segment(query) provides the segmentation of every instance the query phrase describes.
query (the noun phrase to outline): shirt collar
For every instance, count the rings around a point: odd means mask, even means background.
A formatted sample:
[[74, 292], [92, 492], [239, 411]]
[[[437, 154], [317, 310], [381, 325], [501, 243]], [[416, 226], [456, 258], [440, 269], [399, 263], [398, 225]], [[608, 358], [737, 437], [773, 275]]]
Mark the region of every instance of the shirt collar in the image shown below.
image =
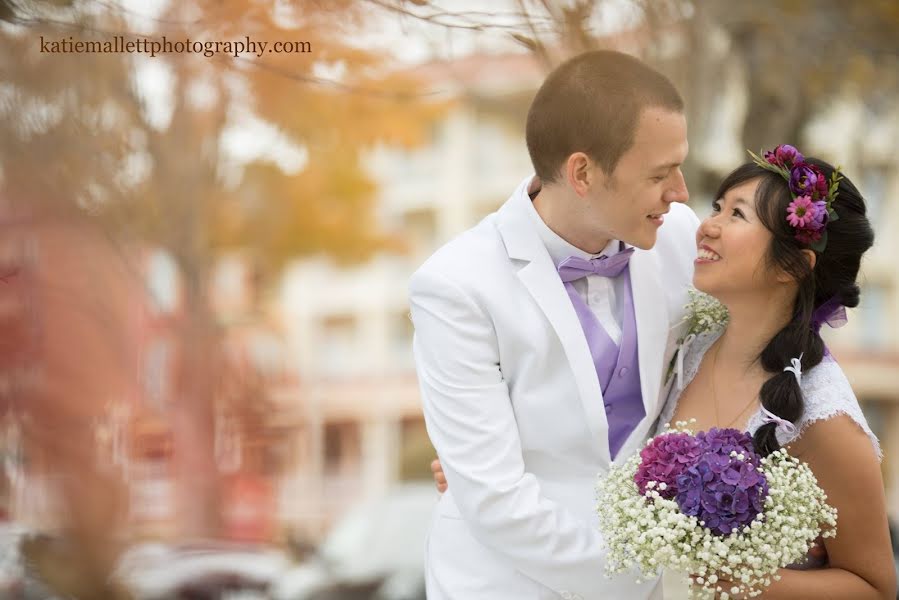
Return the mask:
[[588, 260], [602, 256], [613, 256], [623, 249], [624, 244], [617, 240], [611, 240], [599, 254], [590, 254], [576, 247], [564, 239], [546, 225], [542, 218], [534, 207], [532, 202], [527, 202], [527, 209], [529, 216], [533, 223], [540, 238], [547, 250], [556, 268], [566, 258], [573, 256]]

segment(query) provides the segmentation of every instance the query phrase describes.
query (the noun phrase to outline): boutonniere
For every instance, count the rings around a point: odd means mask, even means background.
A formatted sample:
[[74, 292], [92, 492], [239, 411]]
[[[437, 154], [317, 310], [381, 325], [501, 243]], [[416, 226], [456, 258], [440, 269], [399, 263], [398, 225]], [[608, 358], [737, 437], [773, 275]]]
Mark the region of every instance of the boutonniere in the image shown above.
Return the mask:
[[694, 288], [688, 288], [688, 294], [690, 299], [684, 307], [687, 315], [684, 320], [687, 325], [683, 335], [677, 342], [677, 349], [670, 362], [666, 377], [666, 382], [670, 381], [671, 375], [676, 374], [678, 378], [678, 385], [681, 385], [683, 374], [683, 363], [684, 357], [691, 343], [701, 334], [718, 330], [726, 325], [729, 319], [729, 314], [726, 307], [715, 298]]

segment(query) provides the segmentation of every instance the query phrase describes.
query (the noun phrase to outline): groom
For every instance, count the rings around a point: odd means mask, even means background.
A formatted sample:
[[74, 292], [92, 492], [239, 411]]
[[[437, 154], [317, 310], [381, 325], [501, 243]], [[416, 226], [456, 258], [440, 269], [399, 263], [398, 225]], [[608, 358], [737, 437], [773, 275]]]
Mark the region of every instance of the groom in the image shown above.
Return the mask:
[[659, 581], [637, 584], [632, 576], [604, 578], [604, 555], [594, 513], [594, 484], [615, 459], [635, 452], [650, 432], [661, 407], [663, 368], [672, 356], [693, 267], [697, 218], [685, 205], [688, 193], [679, 167], [688, 153], [682, 100], [669, 80], [632, 56], [598, 50], [573, 58], [547, 76], [527, 114], [526, 141], [537, 177], [524, 179], [501, 209], [439, 250], [413, 275], [410, 284], [411, 311], [415, 327], [414, 350], [428, 431], [442, 463], [450, 489], [441, 496], [427, 544], [427, 593], [429, 600], [590, 598], [661, 598]]

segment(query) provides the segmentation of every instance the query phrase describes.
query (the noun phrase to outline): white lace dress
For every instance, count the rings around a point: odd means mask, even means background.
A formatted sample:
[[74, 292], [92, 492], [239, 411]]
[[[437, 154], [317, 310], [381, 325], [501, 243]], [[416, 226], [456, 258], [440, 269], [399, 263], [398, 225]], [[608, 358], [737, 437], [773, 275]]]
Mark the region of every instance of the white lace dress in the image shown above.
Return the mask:
[[[793, 434], [787, 434], [782, 427], [776, 430], [777, 441], [783, 446], [800, 437], [811, 424], [843, 414], [848, 416], [861, 427], [870, 439], [875, 449], [878, 459], [882, 459], [882, 453], [878, 440], [871, 430], [847, 379], [841, 368], [830, 356], [826, 356], [817, 366], [802, 374], [801, 389], [804, 401], [804, 410]], [[721, 330], [700, 334], [682, 348], [682, 370], [676, 374], [658, 423], [656, 435], [662, 432], [665, 424], [670, 422], [676, 410], [679, 397], [695, 376], [706, 352], [723, 332]], [[751, 435], [763, 424], [761, 409], [749, 419], [748, 430]]]
[[[782, 427], [776, 430], [777, 440], [782, 446], [800, 437], [812, 423], [845, 414], [858, 424], [871, 440], [879, 460], [882, 460], [882, 452], [878, 441], [869, 426], [848, 381], [839, 365], [830, 356], [801, 376], [801, 386], [804, 402], [804, 410], [793, 434], [786, 434]], [[670, 423], [676, 410], [679, 397], [696, 375], [706, 352], [724, 332], [721, 330], [700, 334], [683, 348], [682, 367], [676, 374], [658, 423], [655, 435], [661, 434], [666, 423]], [[666, 572], [664, 581], [665, 600], [684, 600], [687, 596], [687, 587], [676, 574]], [[762, 414], [760, 410], [751, 416], [748, 425], [748, 433], [753, 434], [762, 424]], [[807, 561], [790, 567], [796, 569], [804, 569], [824, 566], [819, 562]]]

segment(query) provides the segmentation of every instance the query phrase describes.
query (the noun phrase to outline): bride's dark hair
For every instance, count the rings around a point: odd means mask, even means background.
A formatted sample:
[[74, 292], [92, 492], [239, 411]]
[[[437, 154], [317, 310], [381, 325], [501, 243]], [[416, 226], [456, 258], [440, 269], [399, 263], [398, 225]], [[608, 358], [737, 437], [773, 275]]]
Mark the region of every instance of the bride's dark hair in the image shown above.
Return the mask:
[[[827, 243], [823, 252], [816, 252], [815, 267], [811, 267], [803, 250], [809, 247], [794, 239], [796, 231], [786, 221], [787, 208], [792, 200], [787, 180], [752, 163], [746, 163], [724, 178], [714, 198], [722, 198], [729, 189], [751, 180], [760, 179], [756, 194], [756, 210], [761, 222], [774, 235], [767, 253], [768, 268], [779, 269], [795, 278], [798, 284], [798, 291], [793, 310], [793, 317], [785, 327], [775, 334], [760, 354], [760, 363], [766, 371], [773, 374], [762, 386], [759, 394], [761, 403], [768, 411], [795, 424], [802, 417], [804, 402], [800, 387], [793, 372], [782, 370], [801, 355], [801, 367], [803, 374], [821, 362], [825, 349], [819, 333], [812, 325], [812, 316], [816, 308], [832, 299], [849, 308], [859, 305], [860, 289], [856, 282], [862, 256], [873, 244], [874, 234], [866, 215], [865, 202], [856, 187], [844, 176], [839, 185], [839, 191], [832, 205], [839, 218], [827, 224]], [[776, 423], [768, 423], [759, 427], [754, 436], [754, 447], [763, 457], [781, 448], [775, 436]], [[818, 159], [806, 157], [804, 162], [818, 167], [829, 179], [834, 170], [833, 166]]]

